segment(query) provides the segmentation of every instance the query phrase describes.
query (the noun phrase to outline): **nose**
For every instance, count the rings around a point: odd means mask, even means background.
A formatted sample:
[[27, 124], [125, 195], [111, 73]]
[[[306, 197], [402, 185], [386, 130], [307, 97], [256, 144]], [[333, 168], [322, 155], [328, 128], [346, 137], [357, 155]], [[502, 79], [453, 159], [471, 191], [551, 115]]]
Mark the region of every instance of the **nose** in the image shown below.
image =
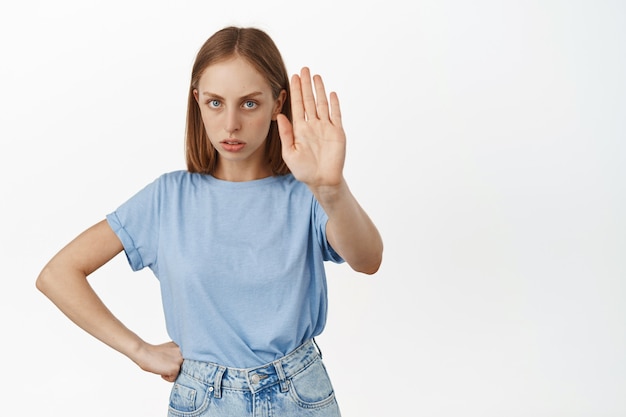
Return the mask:
[[227, 110], [226, 115], [225, 126], [225, 130], [231, 137], [232, 134], [240, 129], [240, 123], [238, 111], [236, 110]]

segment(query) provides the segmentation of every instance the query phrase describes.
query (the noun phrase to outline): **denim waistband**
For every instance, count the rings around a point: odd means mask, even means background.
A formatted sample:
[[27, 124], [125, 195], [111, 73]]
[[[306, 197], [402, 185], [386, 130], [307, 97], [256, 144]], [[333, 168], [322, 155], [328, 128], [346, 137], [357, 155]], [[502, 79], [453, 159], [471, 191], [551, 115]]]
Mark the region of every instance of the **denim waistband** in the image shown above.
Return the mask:
[[287, 355], [274, 361], [258, 367], [245, 369], [228, 367], [212, 363], [192, 360], [185, 360], [182, 365], [181, 372], [214, 387], [214, 395], [218, 398], [221, 394], [221, 388], [227, 388], [233, 390], [249, 391], [255, 393], [277, 383], [281, 384], [281, 391], [285, 392], [289, 389], [287, 380], [297, 374], [315, 360], [322, 357], [315, 343], [312, 339], [306, 342]]

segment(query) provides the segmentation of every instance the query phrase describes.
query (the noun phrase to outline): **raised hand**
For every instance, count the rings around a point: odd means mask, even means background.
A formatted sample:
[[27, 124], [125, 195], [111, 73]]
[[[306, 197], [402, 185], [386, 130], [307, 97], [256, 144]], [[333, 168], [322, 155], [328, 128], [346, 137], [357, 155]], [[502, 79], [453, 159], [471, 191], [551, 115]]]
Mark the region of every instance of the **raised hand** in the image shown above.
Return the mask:
[[340, 185], [343, 180], [343, 168], [345, 159], [346, 143], [345, 133], [342, 125], [339, 101], [336, 92], [330, 92], [330, 107], [326, 94], [322, 78], [318, 75], [311, 77], [309, 69], [304, 67], [299, 75], [293, 75], [291, 82], [291, 99], [293, 118], [293, 126], [284, 115], [280, 114], [277, 119], [282, 146], [283, 159], [295, 177], [309, 186], [314, 188]]
[[339, 103], [336, 93], [331, 91], [329, 104], [321, 77], [317, 75], [311, 79], [309, 69], [304, 67], [299, 75], [293, 75], [291, 82], [291, 100], [293, 116], [293, 126], [285, 115], [279, 114], [277, 119], [282, 145], [283, 158], [295, 178], [308, 185], [328, 216], [326, 228], [328, 242], [354, 270], [370, 274], [378, 270], [382, 257], [382, 240], [375, 226], [352, 194], [343, 176], [346, 148], [346, 140], [341, 118]]

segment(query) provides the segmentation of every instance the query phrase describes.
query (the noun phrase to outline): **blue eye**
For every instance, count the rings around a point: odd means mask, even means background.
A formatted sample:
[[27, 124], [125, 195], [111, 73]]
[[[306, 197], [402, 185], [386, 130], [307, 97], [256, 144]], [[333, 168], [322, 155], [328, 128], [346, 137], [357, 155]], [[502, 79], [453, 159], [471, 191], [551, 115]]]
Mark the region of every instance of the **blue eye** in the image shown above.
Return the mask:
[[256, 107], [257, 105], [258, 104], [253, 101], [249, 100], [244, 102], [244, 107], [247, 109], [252, 109]]
[[215, 99], [211, 100], [208, 103], [209, 106], [212, 107], [216, 108], [220, 106], [221, 102], [219, 100]]

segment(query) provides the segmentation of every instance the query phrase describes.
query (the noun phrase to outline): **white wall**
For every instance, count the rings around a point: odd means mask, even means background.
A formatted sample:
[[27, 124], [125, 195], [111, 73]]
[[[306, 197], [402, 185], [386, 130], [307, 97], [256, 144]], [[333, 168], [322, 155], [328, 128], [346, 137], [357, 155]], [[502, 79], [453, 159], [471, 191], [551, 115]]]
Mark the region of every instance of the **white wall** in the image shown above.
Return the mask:
[[[70, 323], [33, 285], [43, 264], [76, 234], [97, 221], [162, 172], [184, 168], [183, 139], [186, 90], [194, 54], [211, 32], [230, 24], [258, 26], [270, 32], [281, 49], [291, 73], [306, 65], [325, 76], [326, 85], [339, 93], [349, 142], [346, 175], [354, 192], [379, 226], [386, 244], [384, 265], [375, 277], [360, 276], [344, 266], [329, 265], [330, 313], [328, 328], [319, 340], [345, 416], [626, 416], [626, 217], [626, 4], [618, 1], [433, 1], [342, 2], [82, 1], [60, 0], [53, 2], [3, 2], [0, 8], [0, 170], [2, 185], [0, 310], [4, 386], [2, 414], [60, 416], [165, 415], [170, 384], [140, 370], [126, 358], [104, 346]], [[132, 329], [154, 344], [166, 340], [156, 280], [148, 272], [132, 273], [122, 255], [94, 275], [92, 282], [109, 307]]]

